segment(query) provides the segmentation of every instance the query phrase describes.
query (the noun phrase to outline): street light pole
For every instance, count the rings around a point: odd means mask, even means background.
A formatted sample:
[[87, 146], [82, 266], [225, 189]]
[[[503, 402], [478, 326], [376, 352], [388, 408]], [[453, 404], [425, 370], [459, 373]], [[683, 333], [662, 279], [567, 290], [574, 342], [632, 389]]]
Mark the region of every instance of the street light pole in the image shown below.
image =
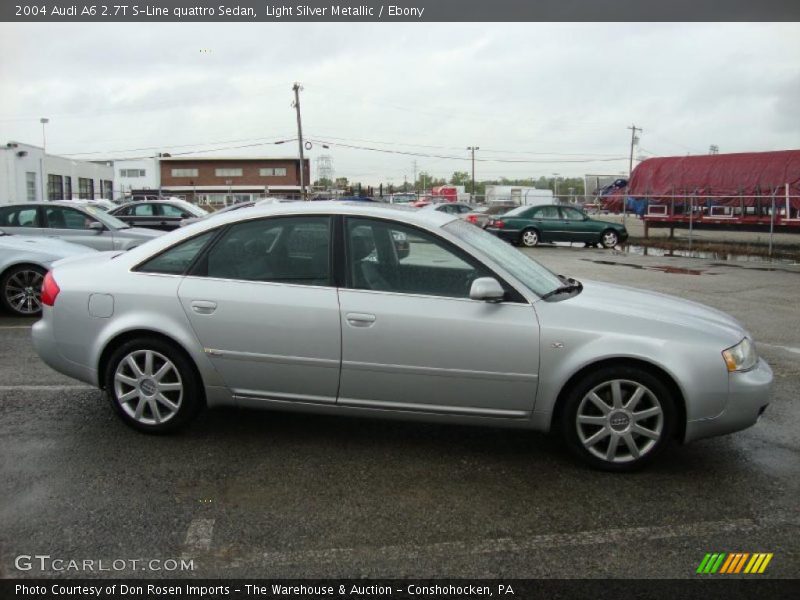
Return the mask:
[[46, 200], [46, 190], [45, 183], [46, 179], [45, 170], [46, 142], [46, 138], [45, 125], [49, 123], [49, 119], [43, 117], [39, 119], [42, 126], [43, 152], [42, 158], [40, 162], [41, 180], [41, 191], [42, 201]]
[[479, 150], [480, 148], [476, 146], [471, 146], [466, 148], [471, 152], [471, 163], [472, 167], [471, 184], [471, 189], [472, 201], [475, 202], [476, 195], [475, 192], [475, 151]]
[[557, 204], [558, 202], [559, 204], [558, 191], [558, 178], [559, 174], [557, 173], [553, 173], [554, 191], [554, 196]]
[[292, 88], [295, 96], [294, 105], [293, 105], [296, 110], [299, 148], [300, 166], [299, 164], [300, 177], [301, 199], [306, 201], [304, 164], [304, 143], [303, 139], [300, 106], [299, 93], [303, 88], [299, 83], [295, 82]]

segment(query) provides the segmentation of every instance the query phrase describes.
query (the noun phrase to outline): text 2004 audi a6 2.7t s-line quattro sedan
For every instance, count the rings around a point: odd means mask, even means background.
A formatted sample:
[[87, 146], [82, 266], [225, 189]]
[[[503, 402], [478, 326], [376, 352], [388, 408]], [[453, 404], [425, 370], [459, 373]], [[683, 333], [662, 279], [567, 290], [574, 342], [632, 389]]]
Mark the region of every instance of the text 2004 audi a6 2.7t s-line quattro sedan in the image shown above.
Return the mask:
[[[628, 470], [650, 461], [672, 438], [686, 441], [735, 431], [753, 425], [768, 403], [772, 371], [758, 356], [748, 332], [730, 316], [705, 306], [664, 295], [594, 282], [580, 282], [552, 273], [501, 240], [451, 215], [346, 203], [287, 203], [244, 209], [177, 230], [126, 253], [109, 252], [58, 262], [43, 281], [43, 317], [32, 329], [37, 353], [56, 370], [105, 390], [114, 409], [128, 425], [145, 432], [167, 432], [185, 424], [204, 406], [232, 405], [352, 415], [393, 417], [561, 431], [569, 447], [591, 465], [611, 470]], [[408, 251], [399, 253], [395, 241], [399, 236], [408, 241]]]

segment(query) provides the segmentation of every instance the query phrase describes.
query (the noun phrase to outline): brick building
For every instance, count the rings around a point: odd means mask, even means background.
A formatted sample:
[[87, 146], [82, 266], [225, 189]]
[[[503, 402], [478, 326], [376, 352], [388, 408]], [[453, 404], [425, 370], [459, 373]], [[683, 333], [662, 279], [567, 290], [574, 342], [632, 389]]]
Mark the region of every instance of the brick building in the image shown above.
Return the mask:
[[[200, 204], [228, 204], [232, 202], [248, 201], [269, 195], [299, 196], [301, 192], [300, 181], [299, 158], [223, 158], [201, 157], [161, 157], [160, 159], [160, 194], [164, 196], [179, 196]], [[304, 179], [306, 190], [310, 189], [310, 165], [306, 158], [304, 168]]]

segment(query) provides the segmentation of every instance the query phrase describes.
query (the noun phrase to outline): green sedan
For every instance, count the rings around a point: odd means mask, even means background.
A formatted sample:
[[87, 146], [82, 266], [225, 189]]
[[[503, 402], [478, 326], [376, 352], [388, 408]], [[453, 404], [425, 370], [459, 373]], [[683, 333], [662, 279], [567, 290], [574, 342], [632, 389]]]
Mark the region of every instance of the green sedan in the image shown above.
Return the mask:
[[592, 245], [599, 244], [606, 248], [612, 248], [627, 239], [628, 233], [624, 226], [620, 224], [592, 219], [581, 211], [573, 207], [553, 205], [534, 206], [520, 206], [500, 216], [490, 220], [485, 228], [489, 232], [507, 241], [527, 247], [534, 247], [543, 242], [581, 242]]

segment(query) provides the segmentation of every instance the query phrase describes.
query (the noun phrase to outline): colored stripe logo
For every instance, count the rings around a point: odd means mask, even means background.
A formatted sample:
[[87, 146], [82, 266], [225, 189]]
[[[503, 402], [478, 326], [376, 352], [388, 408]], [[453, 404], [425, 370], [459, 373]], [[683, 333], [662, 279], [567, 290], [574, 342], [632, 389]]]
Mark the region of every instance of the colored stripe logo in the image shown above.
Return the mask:
[[696, 570], [696, 574], [760, 574], [764, 572], [773, 557], [773, 553], [740, 553], [707, 553]]

